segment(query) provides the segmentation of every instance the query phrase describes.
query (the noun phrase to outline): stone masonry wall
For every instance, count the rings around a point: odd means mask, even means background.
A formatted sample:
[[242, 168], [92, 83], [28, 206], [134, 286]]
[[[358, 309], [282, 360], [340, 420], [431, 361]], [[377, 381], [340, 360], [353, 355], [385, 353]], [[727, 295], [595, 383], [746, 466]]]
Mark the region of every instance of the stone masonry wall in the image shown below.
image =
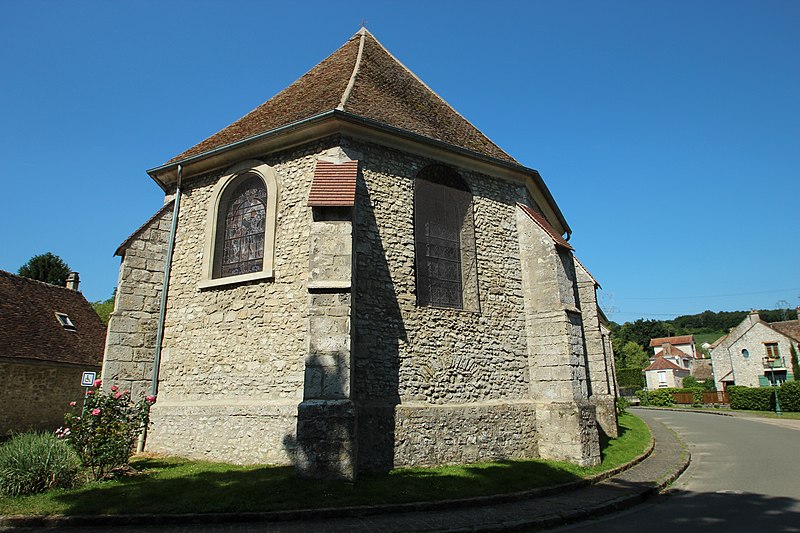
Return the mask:
[[130, 390], [134, 399], [150, 393], [165, 262], [173, 210], [169, 208], [148, 223], [128, 245], [123, 252], [114, 310], [110, 316], [105, 351], [102, 376], [105, 386], [117, 385], [123, 390]]
[[311, 221], [311, 211], [306, 204], [317, 155], [333, 144], [329, 141], [256, 159], [274, 167], [278, 182], [277, 217], [275, 244], [274, 279], [199, 290], [207, 215], [213, 187], [226, 169], [185, 180], [173, 260], [161, 365], [158, 400], [151, 411], [153, 421], [146, 450], [245, 463], [287, 463], [293, 461], [296, 449], [296, 426], [297, 406], [303, 400], [304, 364], [307, 348], [309, 228]]
[[38, 364], [24, 364], [0, 362], [0, 373], [5, 383], [0, 412], [0, 437], [31, 430], [40, 431], [52, 431], [63, 425], [65, 413], [70, 410], [69, 402], [76, 401], [81, 404], [85, 390], [81, 385], [81, 376], [84, 371], [101, 371], [98, 367], [78, 367], [66, 365], [55, 366]]
[[[413, 214], [414, 178], [423, 167], [439, 162], [363, 143], [350, 142], [349, 148], [362, 163], [362, 178], [358, 183], [355, 234], [356, 284], [354, 294], [355, 365], [354, 391], [359, 410], [359, 464], [365, 470], [379, 470], [394, 466], [459, 461], [464, 452], [456, 448], [481, 433], [481, 455], [500, 457], [534, 454], [535, 410], [508, 406], [528, 399], [528, 380], [524, 317], [514, 209], [517, 202], [526, 200], [525, 187], [462, 168], [455, 168], [472, 189], [480, 312], [416, 306], [415, 289], [414, 223]], [[518, 441], [508, 436], [508, 431], [526, 438]], [[492, 421], [510, 418], [493, 429]], [[470, 423], [465, 425], [463, 415], [468, 411]]]

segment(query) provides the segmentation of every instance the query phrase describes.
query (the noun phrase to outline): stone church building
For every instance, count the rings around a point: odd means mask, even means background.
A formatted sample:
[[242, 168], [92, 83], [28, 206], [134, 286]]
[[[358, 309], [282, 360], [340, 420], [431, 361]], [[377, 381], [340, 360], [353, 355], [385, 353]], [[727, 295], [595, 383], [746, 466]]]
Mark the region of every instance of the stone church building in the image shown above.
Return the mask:
[[383, 471], [394, 467], [540, 457], [591, 465], [600, 461], [599, 430], [617, 435], [613, 357], [603, 336], [594, 278], [574, 259], [567, 222], [537, 171], [524, 167], [481, 133], [388, 52], [365, 28], [290, 86], [236, 122], [148, 173], [165, 192], [165, 205], [115, 252], [122, 258], [116, 305], [109, 326], [103, 371], [105, 384], [121, 384], [135, 392], [158, 392], [145, 449], [184, 456], [242, 463], [295, 463], [301, 475], [353, 479], [358, 471]]

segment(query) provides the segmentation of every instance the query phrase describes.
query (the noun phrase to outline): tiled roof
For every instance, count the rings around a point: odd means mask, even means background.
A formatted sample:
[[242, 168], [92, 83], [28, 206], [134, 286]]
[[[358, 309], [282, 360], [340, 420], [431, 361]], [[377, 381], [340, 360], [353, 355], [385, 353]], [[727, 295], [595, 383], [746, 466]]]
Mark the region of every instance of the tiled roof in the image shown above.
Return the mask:
[[657, 356], [654, 361], [648, 367], [644, 369], [644, 371], [659, 370], [681, 370], [686, 371], [687, 369], [682, 368], [679, 366], [661, 356]]
[[185, 159], [271, 130], [334, 110], [338, 110], [487, 156], [516, 164], [515, 160], [491, 141], [389, 53], [367, 29], [362, 29], [341, 47], [285, 89], [237, 121], [172, 159], [169, 163]]
[[557, 247], [558, 246], [570, 250], [575, 250], [561, 235], [557, 233], [544, 216], [538, 213], [525, 204], [517, 203], [517, 206], [521, 209], [538, 225], [551, 237]]
[[683, 358], [684, 357], [692, 357], [690, 355], [670, 344], [666, 344], [666, 346], [662, 345], [663, 347], [662, 351], [658, 353], [666, 355], [670, 355]]
[[152, 216], [138, 228], [118, 246], [113, 256], [122, 256], [124, 251], [129, 245], [132, 240], [137, 236], [153, 221], [166, 211], [172, 208], [174, 202], [174, 198], [165, 204]]
[[358, 170], [358, 161], [349, 161], [338, 164], [322, 161], [317, 161], [309, 195], [308, 206], [314, 207], [333, 206], [351, 206], [355, 205], [356, 181]]
[[[95, 367], [102, 365], [106, 330], [100, 319], [89, 303], [80, 292], [14, 275], [0, 270], [0, 358], [6, 359], [66, 363]], [[63, 327], [56, 316], [56, 312], [66, 314], [75, 327], [74, 332]]]
[[694, 344], [694, 337], [691, 335], [682, 335], [684, 336], [679, 336], [659, 338], [655, 338], [651, 339], [649, 346], [652, 347], [660, 346], [666, 343], [669, 343], [673, 345], [684, 344]]
[[800, 342], [800, 319], [796, 320], [768, 323], [767, 325], [780, 333], [792, 338], [796, 341]]

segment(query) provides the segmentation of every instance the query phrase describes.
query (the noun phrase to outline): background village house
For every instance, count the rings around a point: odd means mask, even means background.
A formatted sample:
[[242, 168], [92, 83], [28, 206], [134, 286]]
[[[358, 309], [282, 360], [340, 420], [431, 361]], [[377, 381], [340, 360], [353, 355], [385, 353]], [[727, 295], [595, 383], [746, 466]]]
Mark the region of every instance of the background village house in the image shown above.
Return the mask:
[[27, 431], [51, 431], [63, 425], [71, 401], [81, 401], [85, 391], [81, 384], [82, 373], [86, 371], [95, 372], [99, 377], [105, 338], [105, 327], [92, 307], [79, 291], [79, 279], [77, 273], [71, 273], [65, 288], [0, 271], [0, 375], [3, 379], [2, 406], [0, 410], [0, 437]]
[[714, 378], [718, 390], [722, 390], [731, 385], [754, 387], [768, 387], [797, 379], [792, 370], [792, 354], [800, 353], [800, 319], [770, 323], [764, 322], [756, 311], [751, 311], [747, 317], [727, 334], [712, 344], [711, 351]]
[[599, 317], [594, 279], [577, 264], [565, 235], [571, 231], [540, 175], [502, 151], [393, 57], [366, 29], [361, 30], [331, 55], [283, 91], [235, 123], [148, 173], [165, 192], [165, 205], [116, 250], [122, 259], [115, 309], [111, 316], [103, 372], [106, 384], [123, 382], [133, 390], [158, 390], [146, 449], [188, 456], [239, 462], [296, 463], [300, 475], [354, 479], [356, 471], [510, 458], [542, 457], [592, 465], [600, 461], [598, 424], [612, 436], [617, 433], [612, 352]]

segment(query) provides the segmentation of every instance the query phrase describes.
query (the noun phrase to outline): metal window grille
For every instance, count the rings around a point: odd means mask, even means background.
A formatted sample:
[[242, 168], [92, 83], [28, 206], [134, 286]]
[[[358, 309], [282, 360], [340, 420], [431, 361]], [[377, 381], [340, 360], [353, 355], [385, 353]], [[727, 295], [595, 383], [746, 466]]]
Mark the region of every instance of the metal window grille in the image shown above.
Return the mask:
[[465, 247], [474, 250], [474, 232], [464, 232], [466, 215], [471, 216], [471, 194], [465, 182], [451, 169], [441, 166], [432, 166], [422, 170], [415, 180], [415, 234], [417, 289], [418, 304], [422, 306], [433, 306], [464, 309], [462, 270], [462, 257]]
[[261, 271], [263, 266], [266, 208], [266, 191], [263, 181], [255, 175], [244, 179], [233, 191], [225, 205], [222, 250], [222, 257], [220, 271], [221, 277], [225, 277]]

